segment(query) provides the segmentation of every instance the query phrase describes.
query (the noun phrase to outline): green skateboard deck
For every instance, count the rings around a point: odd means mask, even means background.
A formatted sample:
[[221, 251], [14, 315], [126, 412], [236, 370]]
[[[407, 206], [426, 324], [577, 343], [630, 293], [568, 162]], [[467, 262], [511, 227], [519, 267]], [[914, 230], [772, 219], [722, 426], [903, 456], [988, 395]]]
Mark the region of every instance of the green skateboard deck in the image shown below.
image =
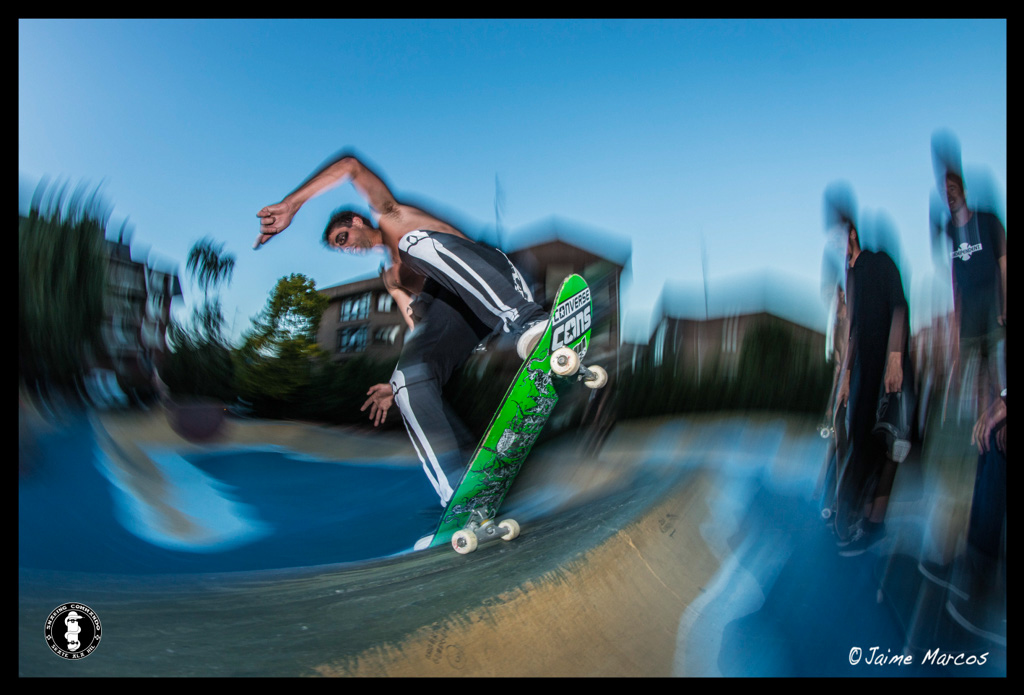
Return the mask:
[[518, 535], [518, 524], [512, 520], [496, 522], [495, 517], [516, 476], [558, 401], [555, 379], [561, 378], [552, 371], [552, 353], [560, 348], [569, 347], [575, 355], [563, 350], [556, 354], [560, 369], [568, 379], [586, 378], [588, 386], [595, 388], [603, 385], [607, 378], [603, 370], [594, 366], [593, 371], [579, 367], [590, 343], [592, 316], [591, 291], [580, 275], [570, 275], [561, 285], [554, 300], [550, 323], [531, 355], [523, 363], [501, 402], [478, 446], [438, 525], [430, 545], [434, 547], [450, 543], [460, 553], [471, 552], [481, 540], [503, 538], [508, 541]]

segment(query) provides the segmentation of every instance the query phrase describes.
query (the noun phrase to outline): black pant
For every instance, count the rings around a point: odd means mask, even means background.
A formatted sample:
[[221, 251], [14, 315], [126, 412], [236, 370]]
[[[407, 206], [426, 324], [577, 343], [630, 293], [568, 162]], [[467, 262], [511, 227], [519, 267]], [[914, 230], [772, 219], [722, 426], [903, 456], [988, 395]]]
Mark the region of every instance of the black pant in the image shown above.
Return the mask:
[[542, 308], [534, 302], [523, 278], [501, 251], [449, 234], [418, 231], [406, 235], [400, 243], [401, 261], [427, 277], [424, 289], [413, 304], [416, 327], [405, 346], [391, 381], [396, 403], [401, 411], [407, 430], [429, 480], [439, 495], [442, 506], [446, 506], [460, 481], [475, 442], [441, 398], [442, 388], [480, 342], [496, 331], [513, 331], [532, 321], [547, 317]]

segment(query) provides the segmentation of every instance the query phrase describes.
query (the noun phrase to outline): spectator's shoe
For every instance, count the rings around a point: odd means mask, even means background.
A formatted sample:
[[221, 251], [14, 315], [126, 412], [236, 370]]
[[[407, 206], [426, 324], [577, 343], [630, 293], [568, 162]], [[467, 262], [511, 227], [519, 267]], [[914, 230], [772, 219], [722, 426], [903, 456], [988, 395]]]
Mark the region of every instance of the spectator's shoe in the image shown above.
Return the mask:
[[857, 526], [848, 538], [844, 540], [840, 538], [836, 542], [837, 547], [841, 548], [845, 548], [860, 541], [866, 534], [864, 530], [861, 526]]
[[1006, 647], [1006, 622], [1005, 611], [992, 610], [985, 602], [966, 600], [954, 595], [949, 598], [946, 604], [946, 610], [956, 623], [969, 632], [992, 642], [1002, 647]]
[[516, 339], [516, 347], [519, 357], [524, 360], [531, 355], [537, 344], [549, 325], [551, 319], [541, 319], [527, 325], [520, 335]]
[[859, 526], [849, 541], [843, 546], [839, 553], [842, 557], [850, 557], [859, 555], [865, 552], [884, 538], [886, 534], [884, 522], [876, 525]]
[[856, 523], [849, 526], [847, 530], [849, 534], [844, 538], [842, 533], [838, 529], [835, 524], [831, 525], [831, 529], [836, 535], [836, 548], [845, 548], [850, 545], [853, 541], [859, 538], [864, 534], [864, 521], [861, 520]]

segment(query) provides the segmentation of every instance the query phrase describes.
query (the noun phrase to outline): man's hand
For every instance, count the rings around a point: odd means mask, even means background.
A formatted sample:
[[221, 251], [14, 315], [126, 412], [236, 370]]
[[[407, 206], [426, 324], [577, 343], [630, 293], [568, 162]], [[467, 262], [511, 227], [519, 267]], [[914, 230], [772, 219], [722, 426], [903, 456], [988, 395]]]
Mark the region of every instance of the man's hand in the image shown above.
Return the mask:
[[902, 354], [899, 352], [890, 352], [888, 356], [888, 361], [884, 379], [886, 393], [892, 393], [900, 391], [902, 387], [903, 378], [902, 365]]
[[394, 394], [390, 384], [384, 383], [372, 386], [367, 393], [369, 397], [359, 410], [364, 411], [370, 406], [370, 419], [374, 421], [374, 426], [377, 427], [386, 420], [386, 414], [394, 402]]
[[380, 275], [386, 289], [389, 291], [401, 288], [399, 269], [398, 264], [393, 264], [385, 269], [382, 261]]
[[266, 206], [256, 214], [260, 219], [261, 231], [253, 248], [257, 249], [273, 236], [279, 233], [289, 226], [299, 207], [287, 201], [283, 201], [274, 205]]
[[[1006, 416], [1006, 409], [1005, 402], [997, 398], [993, 404], [979, 418], [973, 429], [971, 443], [976, 445], [980, 453], [985, 454], [988, 449], [990, 436], [993, 430], [1005, 422]], [[1006, 427], [1004, 426], [997, 435], [996, 442], [999, 449], [1005, 453], [1005, 435]]]
[[844, 370], [841, 379], [836, 399], [838, 407], [847, 405], [850, 387], [850, 374], [849, 370]]

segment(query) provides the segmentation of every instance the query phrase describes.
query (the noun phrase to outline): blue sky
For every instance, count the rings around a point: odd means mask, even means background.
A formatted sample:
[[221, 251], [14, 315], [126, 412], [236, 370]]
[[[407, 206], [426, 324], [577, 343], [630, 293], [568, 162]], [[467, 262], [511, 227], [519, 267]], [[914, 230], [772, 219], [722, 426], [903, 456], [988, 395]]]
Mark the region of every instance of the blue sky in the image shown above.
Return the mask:
[[916, 324], [945, 299], [949, 271], [934, 270], [928, 238], [929, 195], [934, 191], [930, 144], [933, 132], [948, 128], [960, 139], [969, 190], [974, 179], [994, 191], [1006, 223], [1006, 21], [829, 20], [701, 21], [561, 20], [510, 21], [302, 20], [20, 20], [19, 25], [19, 146], [20, 200], [42, 176], [100, 184], [117, 221], [129, 218], [137, 251], [179, 265], [188, 301], [195, 294], [183, 271], [188, 248], [198, 239], [211, 235], [237, 258], [234, 282], [223, 295], [227, 319], [238, 334], [261, 309], [278, 277], [300, 271], [327, 287], [375, 270], [380, 258], [352, 258], [326, 251], [318, 240], [331, 209], [361, 200], [349, 184], [308, 202], [286, 233], [254, 253], [258, 208], [279, 201], [332, 153], [354, 147], [400, 197], [447, 214], [472, 234], [495, 224], [495, 179], [503, 188], [503, 225], [512, 232], [554, 215], [631, 239], [633, 251], [626, 315], [626, 333], [644, 339], [656, 298], [666, 281], [701, 286], [701, 245], [705, 246], [710, 290], [737, 275], [770, 270], [817, 294], [824, 242], [823, 193], [829, 183], [845, 179], [855, 191], [865, 219], [884, 218], [897, 231]]

